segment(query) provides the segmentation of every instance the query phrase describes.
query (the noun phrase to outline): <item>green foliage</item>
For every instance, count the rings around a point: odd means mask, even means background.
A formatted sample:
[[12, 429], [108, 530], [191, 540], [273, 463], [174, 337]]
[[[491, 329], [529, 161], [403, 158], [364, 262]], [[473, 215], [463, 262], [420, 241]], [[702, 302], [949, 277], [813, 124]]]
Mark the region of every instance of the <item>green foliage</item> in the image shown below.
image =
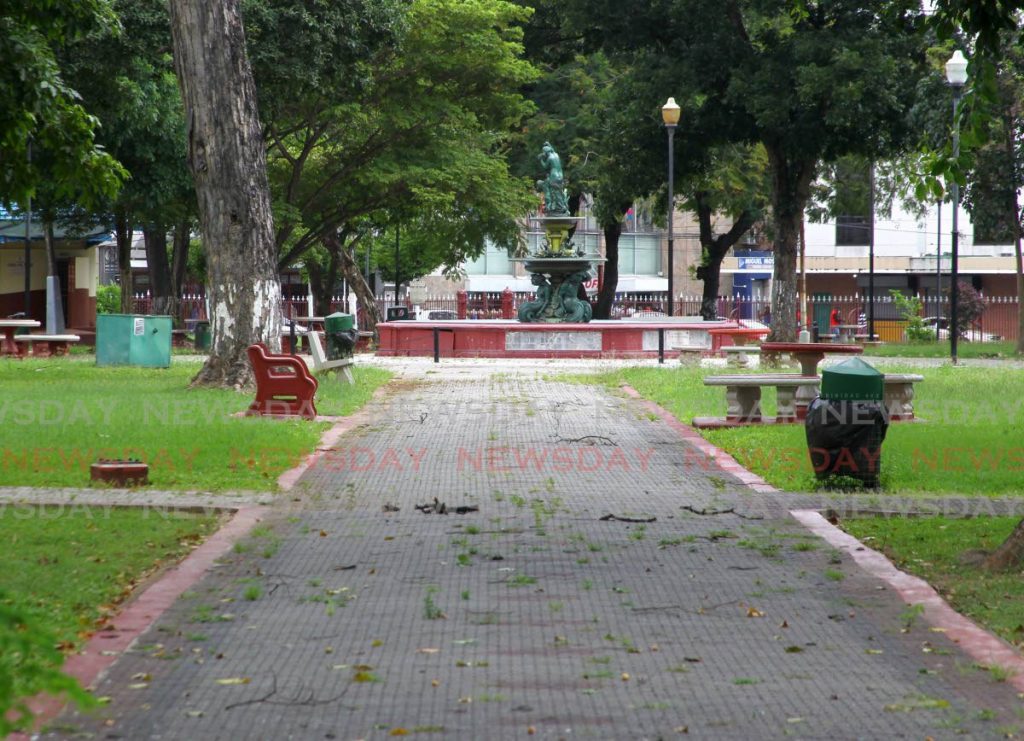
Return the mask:
[[9, 595], [0, 589], [0, 736], [5, 737], [13, 731], [26, 731], [31, 728], [33, 716], [26, 701], [41, 692], [56, 696], [64, 696], [84, 707], [95, 706], [95, 700], [83, 690], [77, 681], [61, 672], [64, 656], [56, 647], [55, 635], [27, 617], [21, 609], [11, 604]]
[[121, 297], [121, 291], [120, 286], [111, 284], [97, 287], [96, 298], [96, 310], [98, 314], [120, 313]]
[[906, 339], [911, 343], [932, 341], [936, 340], [934, 332], [924, 324], [922, 313], [923, 300], [916, 296], [908, 296], [899, 291], [894, 289], [889, 292], [900, 318], [907, 322], [905, 331]]
[[[64, 45], [94, 30], [116, 27], [108, 0], [25, 0], [15, 3], [5, 3], [0, 10], [0, 202], [7, 204], [24, 201], [46, 182], [63, 197], [83, 193], [88, 197], [116, 192], [123, 172], [114, 159], [97, 145], [94, 138], [97, 121], [80, 102], [78, 93], [65, 80], [58, 53]], [[40, 168], [38, 161], [48, 152], [47, 169]], [[33, 151], [29, 162], [29, 145]]]
[[[341, 11], [309, 10], [302, 21], [315, 27], [314, 36], [345, 38], [360, 48], [358, 53], [345, 52], [339, 59], [319, 53], [308, 55], [309, 41], [303, 34], [275, 31], [287, 16], [283, 2], [258, 3], [270, 9], [247, 16], [257, 85], [267, 128], [268, 164], [282, 264], [290, 264], [328, 233], [339, 234], [343, 250], [361, 242], [386, 264], [395, 241], [384, 232], [400, 224], [404, 278], [444, 265], [452, 267], [481, 253], [486, 239], [511, 248], [520, 237], [515, 221], [534, 204], [527, 181], [510, 176], [504, 155], [508, 140], [532, 108], [518, 91], [536, 76], [533, 67], [522, 59], [522, 26], [531, 11], [502, 0], [416, 0], [411, 3], [362, 3], [376, 8], [364, 26], [361, 14], [350, 24]], [[301, 70], [273, 61], [302, 58]], [[329, 267], [330, 254], [318, 258], [324, 267]]]

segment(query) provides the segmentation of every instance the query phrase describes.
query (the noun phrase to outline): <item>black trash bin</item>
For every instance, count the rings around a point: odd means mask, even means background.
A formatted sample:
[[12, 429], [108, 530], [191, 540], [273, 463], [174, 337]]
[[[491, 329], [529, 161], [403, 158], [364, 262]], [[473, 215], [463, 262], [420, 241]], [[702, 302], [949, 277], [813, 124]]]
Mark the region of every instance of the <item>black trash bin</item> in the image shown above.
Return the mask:
[[805, 430], [811, 463], [818, 480], [825, 480], [839, 476], [857, 480], [867, 487], [878, 487], [881, 470], [881, 450], [889, 424], [887, 412], [883, 403], [884, 393], [884, 375], [858, 357], [822, 371], [821, 395], [809, 405], [805, 422]]

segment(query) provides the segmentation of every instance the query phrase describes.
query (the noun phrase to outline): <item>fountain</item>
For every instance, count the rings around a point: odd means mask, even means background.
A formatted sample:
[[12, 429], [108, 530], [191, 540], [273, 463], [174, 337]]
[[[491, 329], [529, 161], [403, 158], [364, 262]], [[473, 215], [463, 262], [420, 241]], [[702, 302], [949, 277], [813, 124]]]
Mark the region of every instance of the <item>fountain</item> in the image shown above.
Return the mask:
[[597, 255], [588, 255], [573, 244], [570, 233], [582, 218], [569, 215], [564, 175], [559, 155], [549, 142], [545, 142], [539, 159], [546, 172], [546, 178], [537, 181], [537, 189], [544, 195], [544, 215], [538, 218], [545, 232], [545, 240], [539, 252], [526, 258], [516, 258], [531, 275], [531, 283], [537, 287], [535, 300], [522, 303], [518, 311], [518, 320], [523, 323], [546, 322], [588, 323], [592, 317], [591, 304], [578, 298], [580, 285], [590, 278], [593, 263], [605, 261]]

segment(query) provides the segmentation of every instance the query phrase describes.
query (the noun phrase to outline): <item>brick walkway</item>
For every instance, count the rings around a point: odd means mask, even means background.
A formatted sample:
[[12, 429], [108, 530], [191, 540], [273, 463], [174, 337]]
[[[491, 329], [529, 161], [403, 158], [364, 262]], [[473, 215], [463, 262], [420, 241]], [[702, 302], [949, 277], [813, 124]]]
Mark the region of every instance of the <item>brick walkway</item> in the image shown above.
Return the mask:
[[[998, 737], [1020, 722], [1015, 692], [975, 667], [951, 642], [912, 617], [893, 593], [823, 544], [787, 516], [791, 496], [752, 493], [729, 475], [710, 469], [676, 433], [634, 401], [613, 398], [596, 388], [550, 382], [530, 373], [438, 379], [393, 397], [302, 478], [288, 502], [272, 509], [264, 525], [163, 616], [135, 650], [118, 662], [96, 689], [112, 701], [94, 718], [68, 714], [58, 721], [59, 733], [90, 732], [101, 738], [224, 738], [369, 739], [408, 734], [436, 738], [665, 738], [685, 732], [709, 738], [907, 738]], [[477, 507], [467, 514], [424, 514], [414, 508], [436, 499], [448, 508]]]

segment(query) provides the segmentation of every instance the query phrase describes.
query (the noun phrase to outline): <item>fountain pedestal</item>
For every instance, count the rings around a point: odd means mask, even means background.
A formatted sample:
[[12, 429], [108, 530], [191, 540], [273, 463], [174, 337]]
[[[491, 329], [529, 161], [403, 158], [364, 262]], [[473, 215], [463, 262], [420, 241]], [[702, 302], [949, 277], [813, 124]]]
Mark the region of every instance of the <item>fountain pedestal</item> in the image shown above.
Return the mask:
[[531, 281], [537, 288], [535, 299], [520, 305], [518, 315], [519, 322], [557, 322], [586, 323], [592, 319], [592, 309], [589, 302], [578, 299], [580, 285], [591, 277], [592, 264], [604, 262], [604, 258], [575, 251], [569, 236], [570, 231], [582, 218], [558, 215], [539, 218], [547, 237], [544, 249], [540, 254], [530, 257], [517, 259], [531, 275]]

